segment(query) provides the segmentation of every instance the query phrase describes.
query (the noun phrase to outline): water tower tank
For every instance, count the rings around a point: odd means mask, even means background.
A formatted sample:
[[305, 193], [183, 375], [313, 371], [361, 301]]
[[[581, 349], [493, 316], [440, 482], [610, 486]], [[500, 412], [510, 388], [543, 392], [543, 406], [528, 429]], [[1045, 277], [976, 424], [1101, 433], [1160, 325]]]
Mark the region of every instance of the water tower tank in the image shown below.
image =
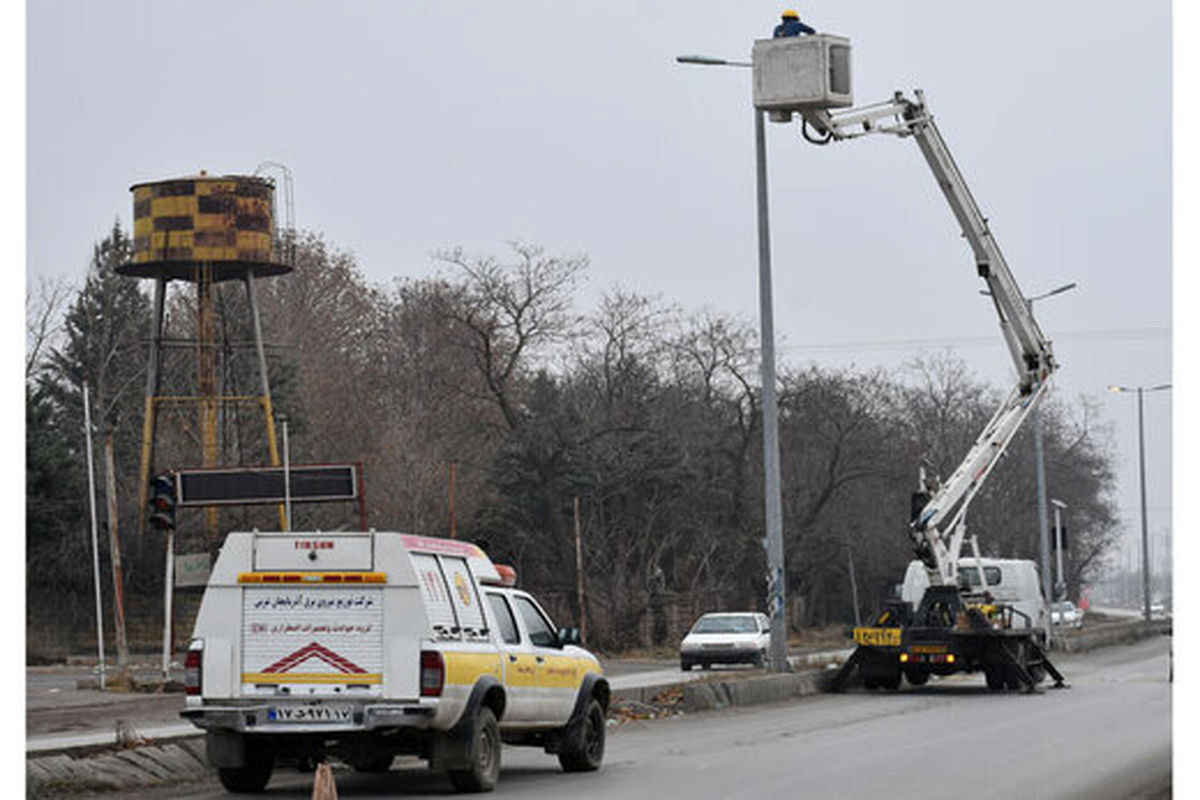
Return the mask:
[[195, 280], [197, 264], [211, 268], [212, 281], [276, 275], [291, 271], [292, 267], [278, 259], [274, 251], [273, 182], [262, 177], [237, 175], [210, 176], [203, 172], [197, 176], [134, 184], [131, 188], [134, 206], [134, 254], [131, 262], [118, 268], [118, 272], [136, 277]]

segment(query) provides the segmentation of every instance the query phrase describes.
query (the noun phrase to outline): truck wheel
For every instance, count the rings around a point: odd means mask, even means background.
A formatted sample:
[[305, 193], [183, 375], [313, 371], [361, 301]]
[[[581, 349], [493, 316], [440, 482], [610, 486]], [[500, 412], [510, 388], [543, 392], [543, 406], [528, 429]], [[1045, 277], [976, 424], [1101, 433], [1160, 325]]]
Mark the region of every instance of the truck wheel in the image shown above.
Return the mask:
[[600, 768], [605, 749], [606, 721], [603, 707], [595, 698], [588, 702], [583, 718], [568, 731], [558, 755], [560, 764], [565, 772], [579, 772], [594, 771]]
[[901, 674], [897, 672], [894, 676], [890, 676], [882, 680], [882, 686], [886, 689], [894, 691], [899, 689], [901, 682]]
[[1005, 684], [1003, 672], [1000, 667], [987, 667], [985, 670], [985, 679], [988, 690], [994, 692], [1003, 690]]
[[263, 791], [269, 781], [273, 768], [274, 757], [271, 750], [252, 740], [247, 740], [245, 744], [245, 761], [242, 767], [221, 767], [217, 769], [219, 780], [226, 791], [233, 793], [258, 793]]
[[687, 672], [691, 670], [694, 665], [690, 662], [685, 660], [681, 660], [681, 671]]
[[864, 675], [863, 681], [865, 689], [872, 690], [877, 689], [880, 685], [879, 679], [872, 677], [865, 677]]
[[460, 770], [450, 770], [449, 775], [451, 783], [457, 790], [465, 792], [482, 792], [494, 790], [500, 771], [501, 741], [497, 722], [494, 713], [485, 705], [477, 710], [468, 751], [469, 768]]
[[916, 671], [905, 672], [905, 677], [910, 684], [914, 686], [921, 686], [926, 684], [929, 679], [929, 673]]

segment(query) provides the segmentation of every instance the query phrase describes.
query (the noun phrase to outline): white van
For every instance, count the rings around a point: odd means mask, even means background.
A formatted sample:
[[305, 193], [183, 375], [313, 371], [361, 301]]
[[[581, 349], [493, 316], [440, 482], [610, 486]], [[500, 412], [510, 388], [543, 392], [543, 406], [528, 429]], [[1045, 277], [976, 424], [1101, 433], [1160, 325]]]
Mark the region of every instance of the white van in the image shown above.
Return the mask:
[[262, 792], [277, 762], [309, 767], [331, 754], [363, 771], [386, 771], [397, 754], [418, 755], [445, 772], [459, 790], [484, 791], [493, 788], [499, 775], [501, 742], [539, 746], [557, 756], [565, 771], [598, 770], [603, 756], [609, 687], [597, 658], [579, 646], [578, 628], [557, 629], [532, 596], [514, 587], [515, 573], [493, 564], [478, 546], [461, 541], [392, 533], [230, 533], [214, 566], [198, 615], [186, 663], [184, 717], [206, 731], [206, 754], [226, 789], [235, 792]]
[[[958, 568], [960, 585], [966, 586], [973, 592], [989, 591], [997, 602], [1011, 606], [1019, 613], [1014, 614], [1012, 625], [1016, 628], [1032, 628], [1044, 631], [1047, 623], [1047, 608], [1042, 594], [1037, 564], [1031, 560], [982, 558], [983, 576], [986, 580], [986, 588], [982, 585], [976, 558], [960, 559]], [[921, 561], [914, 560], [909, 563], [901, 589], [901, 599], [911, 603], [915, 611], [919, 605], [929, 582], [928, 570]]]

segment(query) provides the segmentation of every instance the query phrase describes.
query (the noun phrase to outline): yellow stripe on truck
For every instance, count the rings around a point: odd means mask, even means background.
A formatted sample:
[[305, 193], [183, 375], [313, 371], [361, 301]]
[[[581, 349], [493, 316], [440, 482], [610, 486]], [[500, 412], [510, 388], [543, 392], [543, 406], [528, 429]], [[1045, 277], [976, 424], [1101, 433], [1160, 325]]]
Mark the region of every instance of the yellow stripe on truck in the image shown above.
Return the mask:
[[487, 675], [493, 676], [498, 680], [502, 680], [501, 659], [499, 653], [475, 653], [442, 651], [446, 671], [445, 684], [474, 685], [480, 676]]
[[250, 673], [242, 673], [242, 682], [256, 684], [331, 684], [370, 685], [382, 683], [382, 675], [378, 673], [279, 673], [254, 672]]

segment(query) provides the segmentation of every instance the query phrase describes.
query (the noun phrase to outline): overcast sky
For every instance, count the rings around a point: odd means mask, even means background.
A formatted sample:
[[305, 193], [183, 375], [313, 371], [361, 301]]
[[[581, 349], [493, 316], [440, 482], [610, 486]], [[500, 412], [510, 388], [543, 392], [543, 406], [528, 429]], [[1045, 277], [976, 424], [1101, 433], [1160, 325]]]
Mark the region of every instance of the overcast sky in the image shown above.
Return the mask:
[[[753, 1], [455, 2], [306, 2], [58, 0], [27, 5], [26, 280], [47, 276], [82, 282], [91, 249], [117, 219], [131, 229], [130, 184], [196, 173], [250, 173], [263, 161], [283, 162], [294, 174], [296, 224], [355, 254], [367, 278], [380, 284], [437, 271], [432, 252], [453, 246], [502, 256], [513, 239], [592, 260], [580, 311], [617, 286], [697, 310], [705, 306], [757, 321], [753, 124], [749, 69], [677, 65], [673, 58], [686, 52], [747, 59], [754, 39], [769, 36], [783, 3]], [[921, 89], [1022, 287], [1031, 297], [1074, 280], [1079, 288], [1035, 305], [1062, 365], [1054, 390], [1064, 398], [1090, 397], [1115, 432], [1121, 513], [1132, 533], [1138, 532], [1136, 399], [1104, 388], [1171, 382], [1172, 20], [1169, 3], [1102, 0], [980, 3], [951, 0], [814, 0], [799, 6], [802, 18], [819, 30], [851, 38], [856, 104], [885, 100], [895, 89]], [[896, 366], [918, 354], [954, 349], [980, 377], [1002, 387], [1012, 383], [1011, 367], [968, 249], [914, 142], [881, 137], [817, 148], [803, 141], [796, 126], [771, 125], [768, 134], [776, 323], [781, 361], [794, 366]], [[1152, 535], [1171, 526], [1172, 391], [1146, 396], [1147, 481]]]

